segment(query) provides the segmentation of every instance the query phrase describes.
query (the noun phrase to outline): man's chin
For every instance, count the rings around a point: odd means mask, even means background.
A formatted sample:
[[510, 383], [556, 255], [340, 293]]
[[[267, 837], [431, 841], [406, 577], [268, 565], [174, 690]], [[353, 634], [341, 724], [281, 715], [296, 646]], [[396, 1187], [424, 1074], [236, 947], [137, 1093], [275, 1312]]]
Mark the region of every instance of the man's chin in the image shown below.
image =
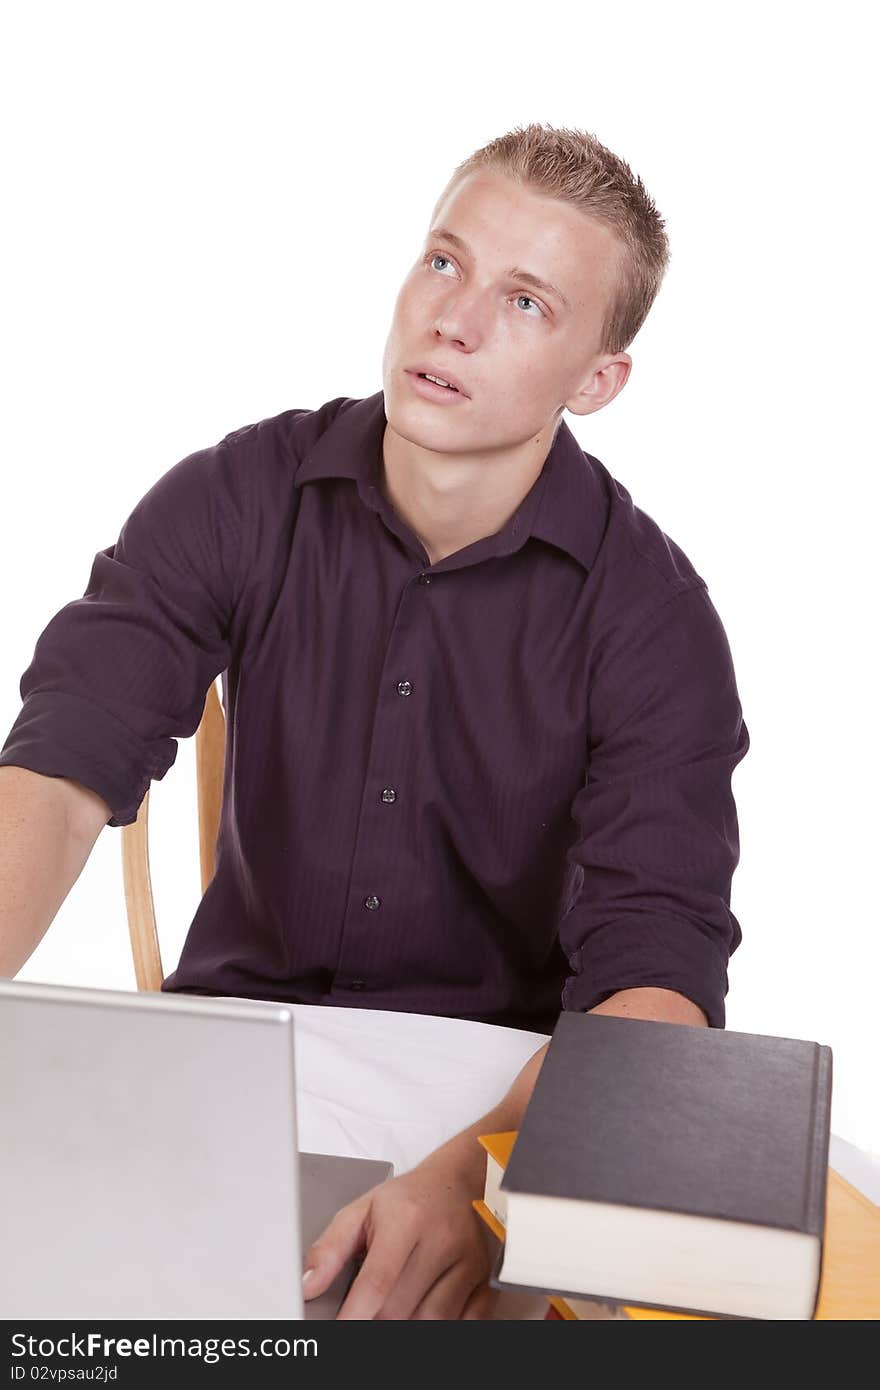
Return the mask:
[[385, 413], [388, 429], [401, 440], [427, 451], [443, 453], [462, 451], [462, 433], [453, 421], [448, 420], [444, 411], [433, 409], [430, 402], [403, 399], [400, 392], [393, 391], [385, 394]]

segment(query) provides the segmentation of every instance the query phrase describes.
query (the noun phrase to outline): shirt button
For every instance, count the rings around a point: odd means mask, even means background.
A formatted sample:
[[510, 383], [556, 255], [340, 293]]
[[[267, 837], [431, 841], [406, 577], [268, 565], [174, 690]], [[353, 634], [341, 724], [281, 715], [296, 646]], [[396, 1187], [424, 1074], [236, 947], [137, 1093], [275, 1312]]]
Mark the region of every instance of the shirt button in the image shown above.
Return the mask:
[[392, 803], [396, 801], [397, 795], [396, 790], [392, 788], [384, 788], [381, 794], [381, 800], [386, 803]]
[[402, 696], [409, 696], [412, 691], [412, 684], [407, 679], [398, 683], [397, 689], [399, 694]]
[[376, 910], [380, 905], [380, 899], [375, 895], [371, 893], [364, 901], [364, 905], [371, 910]]
[[354, 990], [361, 990], [365, 988], [365, 981], [362, 979], [353, 979], [350, 983], [349, 989]]
[[432, 576], [428, 574], [424, 573], [420, 573], [419, 578], [419, 583], [426, 585], [431, 583]]

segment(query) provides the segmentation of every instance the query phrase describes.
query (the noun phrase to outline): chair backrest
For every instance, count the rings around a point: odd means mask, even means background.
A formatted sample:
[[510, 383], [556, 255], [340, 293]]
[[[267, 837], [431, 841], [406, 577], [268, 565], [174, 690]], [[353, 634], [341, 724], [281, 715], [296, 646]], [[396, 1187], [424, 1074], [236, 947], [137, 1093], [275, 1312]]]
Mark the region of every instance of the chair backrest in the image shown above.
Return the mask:
[[[138, 990], [160, 990], [164, 976], [161, 960], [150, 874], [148, 837], [149, 789], [144, 797], [136, 821], [122, 828], [123, 878], [130, 939]], [[202, 717], [195, 736], [201, 887], [203, 895], [215, 872], [215, 848], [220, 821], [225, 755], [225, 715], [214, 681], [207, 693]]]

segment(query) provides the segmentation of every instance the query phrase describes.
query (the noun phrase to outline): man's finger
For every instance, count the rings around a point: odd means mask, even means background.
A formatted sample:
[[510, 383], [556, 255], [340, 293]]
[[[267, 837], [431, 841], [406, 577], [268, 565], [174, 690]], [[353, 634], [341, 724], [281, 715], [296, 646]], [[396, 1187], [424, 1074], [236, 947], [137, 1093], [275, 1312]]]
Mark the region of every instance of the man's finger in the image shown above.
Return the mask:
[[[463, 1243], [460, 1231], [457, 1236], [447, 1230], [446, 1235], [440, 1222], [424, 1234], [410, 1256], [403, 1278], [387, 1300], [381, 1314], [384, 1319], [458, 1319], [475, 1285], [487, 1277], [490, 1266], [488, 1259], [481, 1259], [479, 1251]], [[472, 1212], [474, 1226], [478, 1218]]]
[[[396, 1285], [418, 1238], [418, 1230], [406, 1221], [397, 1221], [393, 1230], [379, 1223], [360, 1267], [337, 1314], [337, 1320], [374, 1319], [382, 1309], [389, 1295]], [[417, 1290], [416, 1297], [420, 1298], [424, 1290]]]
[[362, 1197], [340, 1209], [305, 1253], [303, 1261], [303, 1296], [308, 1300], [322, 1293], [331, 1283], [347, 1260], [355, 1255], [365, 1242], [365, 1222], [369, 1207], [369, 1201]]
[[499, 1291], [485, 1284], [481, 1284], [472, 1293], [461, 1314], [461, 1320], [491, 1319], [499, 1297]]
[[473, 1270], [460, 1260], [448, 1269], [429, 1287], [424, 1296], [409, 1316], [416, 1320], [456, 1320], [460, 1319], [474, 1289], [475, 1277]]

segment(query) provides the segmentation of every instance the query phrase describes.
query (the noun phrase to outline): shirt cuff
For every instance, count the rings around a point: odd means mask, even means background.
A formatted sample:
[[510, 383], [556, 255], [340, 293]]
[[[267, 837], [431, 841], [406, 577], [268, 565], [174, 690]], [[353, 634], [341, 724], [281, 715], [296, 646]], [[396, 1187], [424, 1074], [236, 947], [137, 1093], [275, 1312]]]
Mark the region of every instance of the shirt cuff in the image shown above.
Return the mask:
[[705, 1012], [710, 1027], [723, 1029], [725, 1025], [725, 997], [728, 987], [726, 963], [711, 936], [702, 933], [691, 924], [673, 918], [653, 917], [645, 922], [612, 922], [591, 932], [589, 943], [570, 959], [574, 973], [564, 984], [561, 1000], [563, 1010], [586, 1012], [619, 990], [650, 987], [675, 990], [689, 999]]
[[102, 797], [114, 813], [107, 823], [117, 828], [134, 822], [151, 780], [160, 780], [175, 761], [178, 743], [169, 737], [146, 741], [135, 735], [111, 713], [81, 697], [60, 691], [40, 691], [28, 695], [0, 753], [0, 765], [20, 766], [44, 775], [65, 778], [79, 782]]

